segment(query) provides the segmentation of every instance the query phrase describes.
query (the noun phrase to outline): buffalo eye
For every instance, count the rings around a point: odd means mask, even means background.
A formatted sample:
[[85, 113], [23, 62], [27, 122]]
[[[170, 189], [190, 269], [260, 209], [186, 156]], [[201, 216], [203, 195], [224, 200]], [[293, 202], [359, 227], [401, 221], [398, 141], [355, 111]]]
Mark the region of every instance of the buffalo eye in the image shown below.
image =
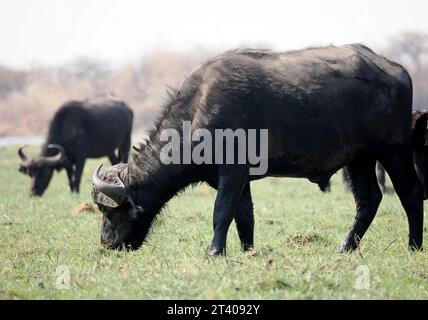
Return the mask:
[[102, 212], [104, 217], [110, 220], [111, 220], [113, 214], [113, 210], [112, 209], [101, 204], [98, 204], [98, 207], [101, 212]]
[[106, 212], [106, 207], [100, 204], [97, 204], [99, 210], [103, 212], [103, 213]]

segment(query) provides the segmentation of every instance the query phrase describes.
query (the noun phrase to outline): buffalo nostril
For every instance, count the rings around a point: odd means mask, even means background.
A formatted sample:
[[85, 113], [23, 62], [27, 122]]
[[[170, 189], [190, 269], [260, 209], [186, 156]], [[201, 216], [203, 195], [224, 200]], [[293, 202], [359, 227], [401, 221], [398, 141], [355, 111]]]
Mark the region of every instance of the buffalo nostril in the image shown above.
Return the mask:
[[108, 249], [112, 249], [112, 244], [107, 242], [101, 242], [101, 244], [104, 248]]
[[101, 241], [101, 245], [105, 248], [108, 249], [112, 249], [113, 247], [112, 243], [106, 240], [105, 241], [102, 237]]

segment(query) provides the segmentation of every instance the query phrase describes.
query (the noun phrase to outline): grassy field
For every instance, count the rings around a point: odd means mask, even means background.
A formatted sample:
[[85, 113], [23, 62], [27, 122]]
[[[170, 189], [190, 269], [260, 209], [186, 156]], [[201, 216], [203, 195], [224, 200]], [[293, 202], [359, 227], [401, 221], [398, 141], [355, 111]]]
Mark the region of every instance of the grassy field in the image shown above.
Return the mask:
[[[352, 254], [336, 254], [335, 249], [344, 236], [354, 217], [354, 203], [352, 195], [345, 192], [339, 174], [334, 175], [332, 193], [322, 194], [314, 184], [302, 179], [266, 179], [252, 184], [256, 220], [254, 253], [246, 254], [241, 253], [235, 225], [231, 226], [228, 239], [228, 256], [224, 258], [206, 259], [204, 252], [212, 237], [211, 224], [215, 191], [204, 185], [191, 189], [172, 200], [155, 224], [148, 244], [133, 253], [104, 250], [99, 243], [101, 214], [95, 212], [74, 210], [79, 204], [90, 201], [90, 176], [98, 162], [108, 163], [107, 159], [89, 161], [86, 165], [80, 195], [74, 195], [69, 192], [65, 172], [56, 173], [45, 195], [40, 199], [28, 198], [29, 178], [17, 172], [18, 158], [14, 147], [0, 148], [0, 299], [7, 299], [423, 299], [428, 299], [428, 251], [413, 253], [406, 250], [408, 228], [405, 214], [396, 196], [389, 194], [384, 197], [376, 218], [361, 244], [361, 252]], [[428, 245], [426, 227], [424, 243]]]

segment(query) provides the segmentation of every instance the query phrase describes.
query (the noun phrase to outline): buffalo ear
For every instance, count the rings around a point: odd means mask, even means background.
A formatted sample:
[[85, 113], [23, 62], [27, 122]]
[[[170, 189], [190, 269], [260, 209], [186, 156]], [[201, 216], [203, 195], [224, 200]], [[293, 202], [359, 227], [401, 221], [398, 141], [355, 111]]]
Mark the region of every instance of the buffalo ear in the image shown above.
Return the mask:
[[422, 112], [418, 111], [413, 113], [412, 120], [412, 135], [413, 145], [416, 146], [422, 146], [426, 145], [426, 141], [425, 137], [427, 130], [427, 120], [428, 120], [426, 112]]

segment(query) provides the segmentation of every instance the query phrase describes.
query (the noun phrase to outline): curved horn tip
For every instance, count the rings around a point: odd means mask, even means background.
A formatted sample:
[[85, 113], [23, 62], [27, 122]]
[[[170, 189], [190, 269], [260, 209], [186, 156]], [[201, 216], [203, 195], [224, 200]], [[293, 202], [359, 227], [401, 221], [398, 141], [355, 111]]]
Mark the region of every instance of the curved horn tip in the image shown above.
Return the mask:
[[103, 165], [103, 163], [101, 163], [94, 172], [92, 178], [93, 182], [95, 179], [95, 181], [101, 178], [99, 178], [99, 173], [101, 169], [101, 168]]
[[23, 151], [24, 148], [28, 146], [29, 145], [25, 145], [21, 146], [18, 150], [18, 155], [20, 156], [21, 160], [25, 161], [26, 160], [28, 159], [24, 152]]

